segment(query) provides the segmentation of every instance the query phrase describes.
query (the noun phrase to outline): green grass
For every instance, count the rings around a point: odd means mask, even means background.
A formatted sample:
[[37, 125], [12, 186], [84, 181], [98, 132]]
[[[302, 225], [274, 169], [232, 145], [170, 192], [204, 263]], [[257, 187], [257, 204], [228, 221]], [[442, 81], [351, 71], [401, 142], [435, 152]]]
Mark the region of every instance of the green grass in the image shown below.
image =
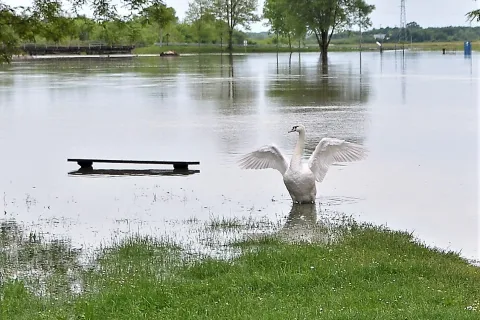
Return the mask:
[[[194, 45], [184, 46], [162, 46], [162, 47], [151, 45], [153, 46], [139, 47], [134, 49], [131, 53], [140, 55], [145, 54], [151, 54], [158, 55], [162, 52], [170, 50], [174, 50], [180, 54], [219, 54], [228, 52], [225, 46], [222, 48], [218, 46], [198, 46]], [[420, 51], [440, 51], [444, 48], [449, 52], [457, 51], [458, 52], [463, 52], [463, 42], [424, 42], [422, 43], [405, 44], [405, 48]], [[245, 49], [244, 47], [235, 47], [232, 53], [273, 53], [277, 52], [276, 46], [270, 46], [259, 45], [255, 46], [250, 46]], [[333, 40], [329, 47], [329, 52], [346, 52], [359, 51], [359, 43], [352, 43], [334, 42]], [[295, 46], [292, 47], [292, 52], [320, 52], [317, 43], [312, 43], [305, 47], [299, 48]], [[362, 51], [378, 51], [379, 49], [375, 43], [362, 43]], [[385, 50], [392, 50], [394, 49], [401, 50], [401, 45], [393, 43], [384, 43]], [[279, 47], [278, 52], [290, 52], [289, 47]], [[480, 41], [472, 42], [473, 51], [480, 46]]]
[[232, 229], [241, 228], [245, 226], [245, 222], [244, 224], [240, 219], [236, 218], [215, 217], [212, 217], [210, 222], [206, 225], [212, 229]]
[[272, 237], [233, 244], [243, 250], [243, 254], [230, 261], [184, 257], [179, 247], [164, 241], [134, 237], [102, 251], [90, 268], [76, 275], [84, 288], [82, 295], [55, 290], [43, 297], [36, 296], [19, 280], [9, 280], [0, 284], [0, 319], [235, 319], [476, 319], [480, 318], [480, 269], [469, 264], [454, 253], [433, 250], [414, 242], [409, 234], [370, 227], [355, 227], [342, 241], [326, 245], [299, 243], [286, 243]]
[[[198, 46], [192, 45], [190, 46], [151, 46], [135, 48], [133, 51], [134, 54], [159, 54], [164, 51], [173, 50], [181, 54], [200, 53], [228, 53], [226, 47], [222, 48], [218, 46]], [[277, 48], [274, 46], [251, 46], [246, 49], [243, 47], [235, 47], [232, 52], [235, 53], [266, 53], [277, 52]], [[317, 46], [314, 45], [308, 48], [302, 48], [299, 50], [302, 52], [314, 52], [319, 51]], [[279, 47], [279, 52], [290, 52], [290, 49], [287, 47]], [[299, 51], [297, 47], [292, 49], [296, 52]]]
[[[225, 47], [221, 48], [217, 46], [149, 46], [145, 47], [135, 48], [133, 52], [135, 54], [159, 54], [164, 51], [173, 50], [181, 54], [196, 53], [216, 53], [227, 52]], [[413, 50], [441, 51], [444, 47], [447, 51], [459, 51], [463, 52], [463, 42], [458, 41], [456, 42], [426, 42], [409, 44], [409, 43], [405, 44], [405, 48], [410, 48]], [[251, 46], [246, 49], [243, 47], [235, 47], [233, 51], [235, 53], [270, 53], [277, 52], [277, 48], [274, 46], [265, 46], [260, 45], [256, 46]], [[329, 52], [339, 52], [358, 51], [359, 47], [358, 43], [354, 43], [350, 44], [346, 43], [335, 43], [333, 40], [329, 47]], [[319, 52], [318, 44], [312, 43], [306, 48], [292, 47], [293, 52]], [[377, 45], [374, 43], [362, 43], [362, 50], [367, 51], [372, 51], [379, 50]], [[384, 49], [394, 49], [395, 47], [399, 50], [401, 49], [401, 45], [393, 43], [384, 43]], [[279, 52], [290, 52], [289, 47], [279, 47]], [[472, 47], [474, 50], [480, 46], [480, 42], [472, 42]]]

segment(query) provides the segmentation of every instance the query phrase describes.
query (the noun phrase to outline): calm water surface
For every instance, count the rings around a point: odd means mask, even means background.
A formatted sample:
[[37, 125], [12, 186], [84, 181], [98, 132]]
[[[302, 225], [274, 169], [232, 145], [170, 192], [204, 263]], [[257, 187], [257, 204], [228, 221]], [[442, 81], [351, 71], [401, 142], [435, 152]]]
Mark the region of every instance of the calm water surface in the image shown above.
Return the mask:
[[[77, 245], [97, 245], [124, 233], [170, 234], [194, 245], [203, 237], [193, 232], [185, 221], [207, 221], [215, 217], [245, 217], [283, 222], [292, 208], [290, 199], [277, 170], [241, 171], [235, 163], [239, 156], [264, 144], [274, 142], [290, 157], [297, 137], [286, 132], [294, 125], [305, 124], [307, 131], [307, 157], [322, 137], [330, 136], [362, 143], [370, 148], [370, 157], [363, 162], [332, 167], [319, 189], [317, 210], [326, 215], [342, 212], [359, 220], [410, 231], [427, 244], [457, 251], [469, 258], [479, 258], [478, 189], [478, 54], [469, 59], [461, 55], [443, 55], [436, 53], [385, 53], [363, 53], [360, 64], [359, 53], [331, 53], [328, 68], [322, 68], [316, 53], [297, 55], [254, 54], [233, 56], [185, 56], [177, 58], [159, 58], [47, 60], [16, 62], [0, 69], [0, 193], [3, 198], [3, 220], [13, 220], [56, 237], [67, 236]], [[78, 165], [65, 162], [68, 157], [79, 157], [201, 161], [200, 173], [186, 176], [151, 175], [69, 175]], [[140, 166], [94, 165], [98, 169], [153, 169]]]

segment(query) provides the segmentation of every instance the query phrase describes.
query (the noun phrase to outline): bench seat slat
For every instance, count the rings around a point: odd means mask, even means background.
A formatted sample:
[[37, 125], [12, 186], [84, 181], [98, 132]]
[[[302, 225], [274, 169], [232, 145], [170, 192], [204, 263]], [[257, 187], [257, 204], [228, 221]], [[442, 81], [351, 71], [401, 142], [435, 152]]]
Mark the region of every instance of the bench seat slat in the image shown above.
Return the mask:
[[190, 165], [197, 165], [201, 163], [197, 161], [163, 161], [141, 160], [131, 160], [109, 159], [67, 159], [67, 161], [72, 162], [87, 162], [108, 163], [121, 163], [142, 164], [171, 164], [176, 165], [174, 164], [183, 165], [181, 164]]

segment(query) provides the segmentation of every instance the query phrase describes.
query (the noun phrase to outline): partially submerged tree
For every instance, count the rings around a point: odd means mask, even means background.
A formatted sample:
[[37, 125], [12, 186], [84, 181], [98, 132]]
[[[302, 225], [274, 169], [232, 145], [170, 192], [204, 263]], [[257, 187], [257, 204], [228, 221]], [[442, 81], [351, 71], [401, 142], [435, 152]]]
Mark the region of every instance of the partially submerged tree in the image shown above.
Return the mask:
[[375, 9], [375, 5], [369, 5], [363, 0], [298, 0], [288, 2], [288, 11], [290, 15], [294, 15], [297, 20], [305, 24], [309, 31], [315, 34], [321, 53], [322, 63], [327, 63], [327, 56], [329, 44], [334, 33], [340, 31], [347, 29], [360, 22], [363, 29], [371, 25], [368, 15]]
[[213, 0], [213, 8], [216, 18], [225, 22], [228, 27], [228, 49], [233, 50], [233, 32], [237, 26], [243, 26], [246, 30], [250, 29], [250, 23], [253, 22], [259, 21], [260, 19], [255, 12], [258, 6], [258, 0]]

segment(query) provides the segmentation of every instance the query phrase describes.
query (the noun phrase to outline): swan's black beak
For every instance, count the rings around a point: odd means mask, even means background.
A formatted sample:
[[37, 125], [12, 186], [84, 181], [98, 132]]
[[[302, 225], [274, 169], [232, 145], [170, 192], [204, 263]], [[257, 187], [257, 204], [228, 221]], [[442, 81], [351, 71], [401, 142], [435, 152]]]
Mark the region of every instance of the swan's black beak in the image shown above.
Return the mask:
[[288, 133], [295, 132], [296, 132], [296, 131], [298, 127], [299, 126], [293, 126], [291, 130], [289, 131], [288, 132]]

